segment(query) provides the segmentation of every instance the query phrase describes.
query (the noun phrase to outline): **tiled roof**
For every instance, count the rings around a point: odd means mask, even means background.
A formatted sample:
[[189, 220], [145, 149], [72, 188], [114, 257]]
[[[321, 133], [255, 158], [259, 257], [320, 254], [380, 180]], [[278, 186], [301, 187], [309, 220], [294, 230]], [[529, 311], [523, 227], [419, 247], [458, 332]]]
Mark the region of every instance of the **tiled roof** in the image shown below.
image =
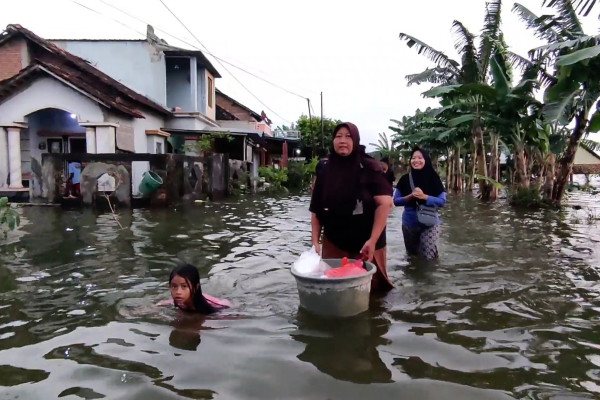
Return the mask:
[[58, 66], [48, 62], [38, 60], [12, 77], [0, 82], [0, 102], [13, 95], [16, 91], [33, 83], [35, 79], [41, 75], [48, 75], [83, 92], [89, 97], [96, 101], [107, 108], [114, 109], [128, 115], [138, 118], [144, 118], [140, 111], [123, 102], [119, 96], [114, 97], [105, 91], [98, 89], [92, 85], [80, 74], [75, 73], [64, 66]]
[[227, 108], [227, 104], [225, 104], [218, 98], [220, 97], [243, 109], [259, 123], [262, 119], [261, 115], [255, 112], [246, 106], [236, 100], [225, 94], [221, 91], [215, 87], [215, 91], [217, 106], [225, 111], [229, 114], [235, 119], [240, 119], [235, 116], [235, 112]]
[[[154, 111], [164, 115], [171, 115], [170, 111], [161, 105], [134, 91], [92, 66], [89, 62], [66, 51], [19, 25], [8, 25], [5, 32], [0, 37], [0, 45], [15, 36], [21, 35], [46, 51], [32, 53], [32, 66], [22, 70], [19, 74], [0, 83], [0, 98], [4, 93], [8, 85], [19, 85], [27, 81], [32, 74], [44, 72], [56, 75], [93, 96], [103, 100], [104, 105], [143, 119], [143, 116], [139, 110], [140, 106]], [[36, 69], [35, 63], [39, 65]]]

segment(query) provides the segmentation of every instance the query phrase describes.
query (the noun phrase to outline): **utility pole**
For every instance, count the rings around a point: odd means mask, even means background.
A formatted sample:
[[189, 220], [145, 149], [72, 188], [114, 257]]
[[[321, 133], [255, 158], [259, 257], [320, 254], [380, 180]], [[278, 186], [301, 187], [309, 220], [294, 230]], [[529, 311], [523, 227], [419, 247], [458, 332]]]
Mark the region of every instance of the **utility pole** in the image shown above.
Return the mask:
[[311, 137], [312, 147], [312, 156], [310, 157], [315, 157], [316, 153], [316, 145], [315, 140], [312, 123], [312, 119], [310, 103], [310, 99], [308, 98], [307, 98], [309, 118], [309, 124]]
[[324, 136], [324, 129], [323, 110], [323, 92], [321, 92], [321, 126], [322, 144], [322, 150], [326, 149], [325, 148], [324, 141], [325, 143]]

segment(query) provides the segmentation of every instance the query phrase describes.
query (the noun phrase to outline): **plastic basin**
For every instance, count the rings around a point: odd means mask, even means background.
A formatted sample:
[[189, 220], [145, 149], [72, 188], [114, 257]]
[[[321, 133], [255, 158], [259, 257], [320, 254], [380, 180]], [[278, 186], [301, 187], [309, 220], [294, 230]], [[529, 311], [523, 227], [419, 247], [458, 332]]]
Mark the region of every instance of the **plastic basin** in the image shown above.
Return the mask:
[[[366, 261], [364, 265], [367, 273], [355, 276], [335, 278], [324, 278], [299, 274], [292, 270], [291, 273], [295, 277], [297, 284], [300, 303], [301, 307], [313, 313], [324, 316], [348, 317], [353, 316], [368, 310], [372, 275], [376, 272], [376, 265]], [[322, 259], [333, 268], [341, 266], [341, 259]]]
[[139, 186], [139, 191], [144, 195], [149, 195], [156, 191], [160, 186], [163, 182], [162, 178], [154, 172], [150, 171], [145, 171], [142, 177], [142, 180]]

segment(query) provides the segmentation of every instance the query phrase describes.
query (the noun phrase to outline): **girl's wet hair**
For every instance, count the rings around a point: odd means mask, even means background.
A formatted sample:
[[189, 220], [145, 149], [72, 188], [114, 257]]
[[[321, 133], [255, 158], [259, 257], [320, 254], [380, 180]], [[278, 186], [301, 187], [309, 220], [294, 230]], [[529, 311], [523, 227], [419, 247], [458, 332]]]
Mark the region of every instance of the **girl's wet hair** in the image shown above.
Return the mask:
[[200, 282], [200, 276], [197, 268], [189, 263], [175, 268], [171, 271], [169, 279], [169, 285], [175, 276], [179, 276], [185, 279], [190, 287], [192, 299], [193, 299], [194, 311], [207, 315], [216, 312], [216, 309], [211, 305], [208, 302], [202, 293]]

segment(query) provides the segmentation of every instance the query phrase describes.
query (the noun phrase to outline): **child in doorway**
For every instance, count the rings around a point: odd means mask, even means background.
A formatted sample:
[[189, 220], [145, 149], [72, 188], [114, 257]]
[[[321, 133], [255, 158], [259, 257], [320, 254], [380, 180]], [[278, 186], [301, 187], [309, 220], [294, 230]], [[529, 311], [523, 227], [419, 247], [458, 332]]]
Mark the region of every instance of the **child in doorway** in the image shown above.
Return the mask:
[[80, 162], [70, 162], [68, 165], [68, 176], [66, 188], [67, 193], [66, 197], [71, 198], [75, 198], [80, 196], [80, 190], [81, 172], [82, 166]]
[[208, 315], [224, 309], [232, 307], [232, 303], [225, 299], [221, 299], [202, 293], [200, 282], [199, 272], [195, 266], [188, 264], [175, 268], [171, 273], [169, 279], [169, 284], [172, 300], [159, 302], [158, 305], [174, 304], [177, 308], [186, 311], [195, 312]]

